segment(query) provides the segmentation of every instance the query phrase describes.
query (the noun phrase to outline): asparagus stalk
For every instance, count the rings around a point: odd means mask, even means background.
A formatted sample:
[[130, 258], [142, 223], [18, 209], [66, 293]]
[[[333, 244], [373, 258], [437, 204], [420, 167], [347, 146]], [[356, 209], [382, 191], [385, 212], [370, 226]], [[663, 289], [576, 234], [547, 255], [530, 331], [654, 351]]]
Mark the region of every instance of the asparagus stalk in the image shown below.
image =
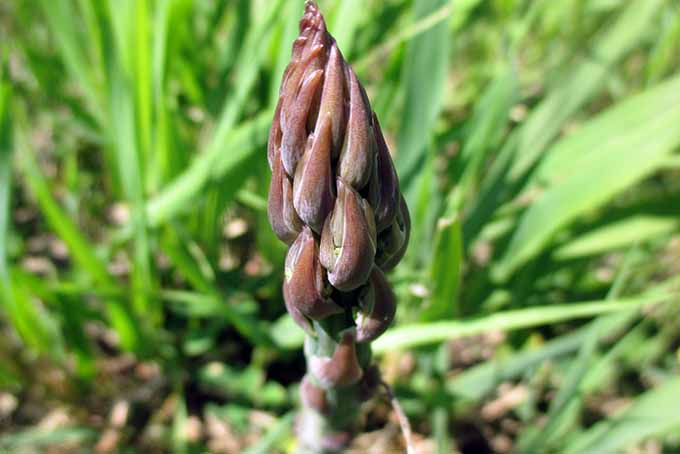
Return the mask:
[[399, 189], [398, 178], [378, 121], [362, 85], [338, 48], [316, 4], [308, 0], [300, 26], [300, 34], [293, 44], [291, 61], [284, 73], [268, 145], [268, 159], [272, 174], [268, 205], [270, 223], [278, 238], [289, 245], [285, 266], [283, 293], [288, 312], [306, 332], [305, 352], [308, 370], [301, 387], [302, 412], [297, 425], [301, 453], [341, 453], [361, 427], [361, 405], [373, 396], [381, 382], [377, 367], [372, 364], [370, 343], [388, 328], [396, 312], [395, 296], [384, 274], [400, 261], [408, 244], [410, 225], [408, 209]]

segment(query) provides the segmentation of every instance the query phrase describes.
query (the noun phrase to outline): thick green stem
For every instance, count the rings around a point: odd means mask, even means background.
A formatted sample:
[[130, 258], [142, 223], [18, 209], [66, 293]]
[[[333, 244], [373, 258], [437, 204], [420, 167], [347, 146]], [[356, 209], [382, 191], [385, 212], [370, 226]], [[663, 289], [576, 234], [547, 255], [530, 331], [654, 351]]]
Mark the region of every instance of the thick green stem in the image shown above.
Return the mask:
[[360, 415], [361, 405], [370, 398], [371, 387], [365, 378], [371, 362], [371, 350], [369, 344], [356, 344], [356, 355], [363, 374], [362, 378], [351, 384], [344, 386], [334, 386], [324, 382], [323, 377], [314, 376], [314, 369], [311, 365], [315, 358], [332, 358], [341, 341], [343, 332], [355, 327], [352, 319], [343, 314], [326, 318], [320, 322], [314, 322], [316, 336], [306, 336], [305, 351], [308, 367], [307, 379], [316, 387], [324, 390], [323, 410], [305, 404], [298, 423], [298, 436], [300, 444], [299, 454], [335, 454], [343, 452], [361, 425]]

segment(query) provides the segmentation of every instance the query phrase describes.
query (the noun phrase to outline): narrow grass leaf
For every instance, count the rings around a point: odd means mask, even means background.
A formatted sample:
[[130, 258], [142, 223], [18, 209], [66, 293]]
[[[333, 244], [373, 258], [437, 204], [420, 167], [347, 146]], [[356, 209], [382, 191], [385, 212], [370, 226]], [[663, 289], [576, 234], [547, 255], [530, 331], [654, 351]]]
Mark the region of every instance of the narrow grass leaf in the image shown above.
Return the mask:
[[153, 111], [155, 118], [153, 132], [153, 148], [149, 152], [149, 157], [147, 161], [148, 191], [155, 191], [161, 182], [165, 182], [171, 174], [173, 156], [171, 150], [173, 150], [170, 137], [170, 125], [171, 119], [166, 104], [166, 93], [165, 88], [168, 45], [168, 31], [170, 24], [170, 6], [171, 0], [161, 0], [157, 5], [153, 14], [152, 52], [151, 75], [152, 79]]
[[208, 183], [241, 175], [245, 172], [244, 164], [266, 143], [268, 130], [271, 122], [271, 112], [264, 112], [252, 119], [245, 122], [225, 138], [223, 143], [218, 146], [210, 147], [204, 154], [193, 161], [189, 168], [170, 183], [158, 194], [147, 202], [147, 222], [152, 227], [156, 227], [176, 215], [192, 208], [192, 204], [200, 195]]
[[451, 5], [444, 4], [433, 12], [416, 20], [411, 24], [398, 31], [396, 35], [386, 40], [386, 41], [370, 51], [363, 57], [353, 64], [359, 73], [365, 71], [371, 63], [382, 57], [386, 56], [397, 49], [399, 45], [416, 37], [428, 31], [432, 28], [445, 21], [451, 14]]
[[464, 237], [467, 243], [471, 243], [499, 207], [518, 194], [524, 176], [544, 154], [546, 149], [573, 116], [598, 94], [615, 64], [635, 46], [646, 34], [651, 20], [658, 12], [658, 8], [663, 0], [634, 0], [626, 4], [625, 8], [611, 25], [603, 29], [592, 39], [593, 47], [580, 63], [566, 69], [563, 75], [506, 143], [487, 172], [479, 193], [464, 223]]
[[112, 104], [111, 118], [112, 122], [112, 138], [116, 152], [119, 176], [125, 196], [131, 208], [131, 221], [133, 229], [134, 243], [132, 282], [132, 293], [131, 297], [138, 316], [152, 323], [159, 323], [160, 313], [156, 303], [149, 299], [153, 285], [150, 263], [149, 241], [146, 229], [146, 222], [145, 201], [142, 174], [143, 170], [136, 132], [134, 103], [132, 91], [120, 73], [114, 71], [111, 94]]
[[283, 16], [285, 20], [283, 24], [276, 52], [276, 63], [273, 69], [269, 90], [269, 105], [274, 105], [278, 102], [281, 80], [286, 67], [290, 60], [292, 43], [296, 38], [298, 33], [299, 13], [301, 7], [296, 1], [290, 1], [286, 3]]
[[591, 317], [603, 314], [639, 308], [668, 300], [672, 295], [657, 295], [648, 297], [624, 299], [604, 302], [599, 301], [543, 306], [500, 312], [476, 319], [467, 320], [434, 322], [401, 326], [390, 330], [372, 344], [375, 352], [380, 353], [391, 350], [407, 349], [419, 346], [433, 344], [456, 338], [474, 335], [493, 330], [515, 330], [562, 322], [575, 319]]
[[71, 77], [79, 84], [82, 89], [87, 102], [88, 109], [97, 120], [100, 126], [104, 126], [105, 113], [100, 82], [92, 72], [93, 68], [87, 58], [83, 45], [82, 35], [78, 33], [80, 29], [76, 21], [77, 15], [71, 0], [40, 0], [40, 4], [52, 35], [56, 38], [64, 64]]
[[11, 88], [9, 84], [4, 81], [4, 75], [2, 71], [5, 62], [0, 59], [0, 280], [5, 281], [8, 272], [7, 259], [7, 249], [9, 225], [9, 219], [11, 219], [12, 168], [12, 153], [13, 149], [12, 140], [12, 128], [10, 111], [11, 97]]
[[[442, 22], [412, 39], [409, 44], [403, 66], [403, 74], [405, 98], [398, 142], [398, 157], [396, 162], [402, 184], [407, 195], [414, 180], [414, 176], [425, 161], [426, 151], [435, 123], [443, 104], [444, 88], [447, 73], [450, 44], [449, 30], [446, 23]], [[424, 17], [446, 4], [445, 0], [415, 0], [413, 8], [415, 20]]]
[[267, 9], [265, 14], [256, 26], [252, 27], [236, 60], [244, 64], [235, 66], [238, 68], [234, 84], [236, 90], [232, 97], [227, 101], [217, 121], [217, 125], [211, 140], [207, 147], [206, 154], [211, 155], [214, 150], [224, 149], [226, 140], [243, 110], [256, 81], [261, 66], [266, 55], [267, 47], [270, 43], [274, 21], [279, 17], [284, 0], [275, 0]]
[[95, 248], [81, 235], [79, 229], [73, 222], [68, 214], [62, 209], [54, 198], [51, 190], [40, 170], [34, 156], [35, 152], [30, 145], [24, 129], [19, 124], [17, 136], [17, 147], [19, 151], [20, 161], [25, 179], [49, 225], [54, 229], [56, 234], [65, 242], [73, 258], [95, 281], [113, 286], [112, 281], [104, 265], [94, 253]]
[[20, 285], [14, 280], [10, 269], [7, 248], [11, 218], [12, 166], [13, 146], [11, 112], [12, 94], [11, 87], [3, 79], [4, 74], [2, 71], [4, 62], [0, 61], [0, 302], [6, 317], [27, 346], [31, 347], [42, 353], [52, 353], [57, 360], [63, 359], [62, 345], [54, 323], [45, 312], [40, 310], [30, 298], [25, 287]]
[[188, 411], [186, 402], [183, 393], [178, 393], [174, 395], [175, 401], [175, 409], [172, 424], [171, 441], [172, 439], [173, 452], [180, 454], [185, 454], [189, 453], [189, 443], [187, 435], [188, 429]]
[[610, 28], [594, 41], [593, 47], [589, 51], [585, 61], [563, 79], [531, 115], [522, 129], [518, 153], [510, 175], [512, 179], [520, 178], [535, 164], [548, 144], [559, 132], [565, 121], [585, 104], [602, 86], [612, 66], [638, 44], [647, 32], [651, 20], [657, 15], [664, 0], [634, 0], [629, 2], [624, 10]]
[[550, 148], [545, 157], [532, 175], [531, 183], [535, 186], [546, 187], [560, 183], [569, 177], [582, 171], [583, 167], [588, 165], [591, 157], [605, 141], [620, 141], [623, 137], [616, 134], [622, 131], [634, 130], [644, 124], [653, 123], [659, 116], [680, 104], [680, 78], [676, 77], [664, 83], [630, 98], [618, 107], [612, 108], [591, 119], [585, 124]]
[[519, 88], [517, 76], [513, 68], [509, 67], [500, 72], [485, 90], [481, 98], [475, 107], [469, 123], [469, 131], [466, 135], [466, 139], [461, 152], [463, 181], [465, 181], [473, 177], [477, 178], [488, 156], [488, 152], [499, 143], [508, 124], [510, 111], [518, 97]]
[[677, 56], [680, 49], [680, 12], [675, 6], [674, 14], [666, 14], [666, 26], [662, 28], [662, 31], [656, 44], [650, 53], [649, 60], [647, 64], [646, 79], [648, 85], [654, 84], [663, 78], [667, 74], [671, 73], [674, 64], [677, 64]]
[[449, 432], [449, 421], [447, 409], [442, 406], [438, 406], [432, 414], [432, 423], [434, 440], [435, 440], [437, 448], [437, 453], [448, 453], [453, 452]]
[[428, 305], [424, 307], [421, 313], [421, 320], [426, 321], [451, 318], [461, 315], [458, 299], [458, 294], [460, 286], [462, 269], [463, 249], [460, 217], [444, 217], [438, 221], [435, 235], [432, 261], [429, 270], [430, 296]]
[[578, 236], [570, 240], [556, 250], [553, 256], [559, 260], [568, 260], [576, 258], [599, 255], [609, 251], [620, 249], [655, 238], [670, 234], [678, 229], [680, 225], [677, 218], [660, 216], [639, 215], [626, 218], [621, 220], [609, 223]]
[[[170, 260], [184, 278], [197, 290], [203, 293], [211, 292], [215, 290], [214, 285], [215, 274], [210, 265], [196, 245], [180, 225], [171, 225], [173, 226], [166, 228], [161, 240], [161, 245], [162, 249], [168, 256]], [[199, 261], [196, 256], [201, 256]]]
[[350, 55], [352, 50], [357, 27], [358, 27], [362, 18], [366, 18], [366, 4], [361, 0], [345, 0], [337, 6], [331, 28], [333, 35], [346, 58]]
[[[504, 279], [525, 262], [539, 253], [559, 229], [567, 225], [579, 216], [603, 204], [617, 194], [655, 171], [665, 158], [680, 142], [680, 129], [675, 127], [680, 121], [680, 104], [658, 111], [655, 116], [633, 128], [622, 126], [614, 121], [617, 117], [626, 117], [630, 108], [637, 105], [637, 97], [616, 105], [608, 115], [610, 127], [605, 131], [600, 128], [601, 123], [597, 121], [583, 127], [577, 134], [594, 134], [595, 127], [602, 138], [597, 149], [587, 153], [575, 146], [573, 152], [578, 156], [583, 156], [579, 172], [570, 174], [559, 184], [551, 187], [536, 200], [522, 217], [497, 271], [500, 278]], [[672, 97], [680, 79], [676, 79], [639, 96], [656, 96], [660, 90]], [[584, 143], [577, 140], [571, 143]]]

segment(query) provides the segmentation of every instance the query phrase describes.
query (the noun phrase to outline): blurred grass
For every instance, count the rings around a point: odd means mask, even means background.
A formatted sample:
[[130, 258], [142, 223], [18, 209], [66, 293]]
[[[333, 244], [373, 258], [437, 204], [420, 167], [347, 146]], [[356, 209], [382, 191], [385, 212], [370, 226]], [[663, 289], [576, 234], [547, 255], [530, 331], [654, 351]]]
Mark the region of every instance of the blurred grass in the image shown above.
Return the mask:
[[[417, 429], [441, 450], [489, 451], [613, 452], [632, 445], [670, 451], [680, 449], [672, 403], [680, 398], [677, 382], [680, 315], [677, 278], [680, 253], [679, 115], [680, 9], [672, 0], [457, 0], [319, 1], [331, 30], [366, 86], [390, 144], [411, 209], [414, 236], [405, 261], [390, 276], [400, 300], [396, 326], [377, 342], [378, 359]], [[0, 380], [3, 402], [24, 396], [7, 415], [0, 415], [0, 448], [24, 452], [54, 446], [104, 449], [112, 431], [118, 450], [219, 451], [219, 442], [232, 441], [231, 449], [252, 452], [290, 452], [292, 415], [303, 370], [300, 332], [285, 313], [280, 290], [284, 249], [271, 232], [265, 212], [269, 173], [264, 150], [281, 79], [304, 1], [227, 0], [33, 0], [0, 3], [0, 78]], [[525, 396], [498, 416], [487, 416], [513, 385]], [[112, 418], [121, 401], [129, 407], [118, 427]], [[55, 411], [66, 415], [58, 425], [45, 420]]]

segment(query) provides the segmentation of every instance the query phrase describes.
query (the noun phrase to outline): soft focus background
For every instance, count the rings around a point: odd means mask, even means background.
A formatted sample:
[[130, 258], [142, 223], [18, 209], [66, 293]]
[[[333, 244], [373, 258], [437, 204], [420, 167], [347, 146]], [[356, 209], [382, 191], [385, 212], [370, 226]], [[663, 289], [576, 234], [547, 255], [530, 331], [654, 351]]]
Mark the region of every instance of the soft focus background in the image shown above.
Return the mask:
[[[680, 278], [680, 6], [675, 0], [320, 0], [331, 31], [366, 86], [391, 147], [411, 209], [414, 229], [407, 257], [390, 276], [400, 301], [396, 325], [375, 343], [376, 358], [411, 419], [421, 452], [632, 453], [680, 452]], [[153, 452], [284, 453], [293, 449], [292, 426], [304, 364], [300, 332], [286, 315], [280, 291], [285, 247], [274, 238], [265, 215], [268, 180], [266, 141], [279, 84], [303, 8], [302, 0], [3, 0], [0, 11], [0, 452]], [[367, 406], [367, 434], [358, 439], [355, 452], [398, 453], [401, 441], [395, 417], [384, 397]]]

